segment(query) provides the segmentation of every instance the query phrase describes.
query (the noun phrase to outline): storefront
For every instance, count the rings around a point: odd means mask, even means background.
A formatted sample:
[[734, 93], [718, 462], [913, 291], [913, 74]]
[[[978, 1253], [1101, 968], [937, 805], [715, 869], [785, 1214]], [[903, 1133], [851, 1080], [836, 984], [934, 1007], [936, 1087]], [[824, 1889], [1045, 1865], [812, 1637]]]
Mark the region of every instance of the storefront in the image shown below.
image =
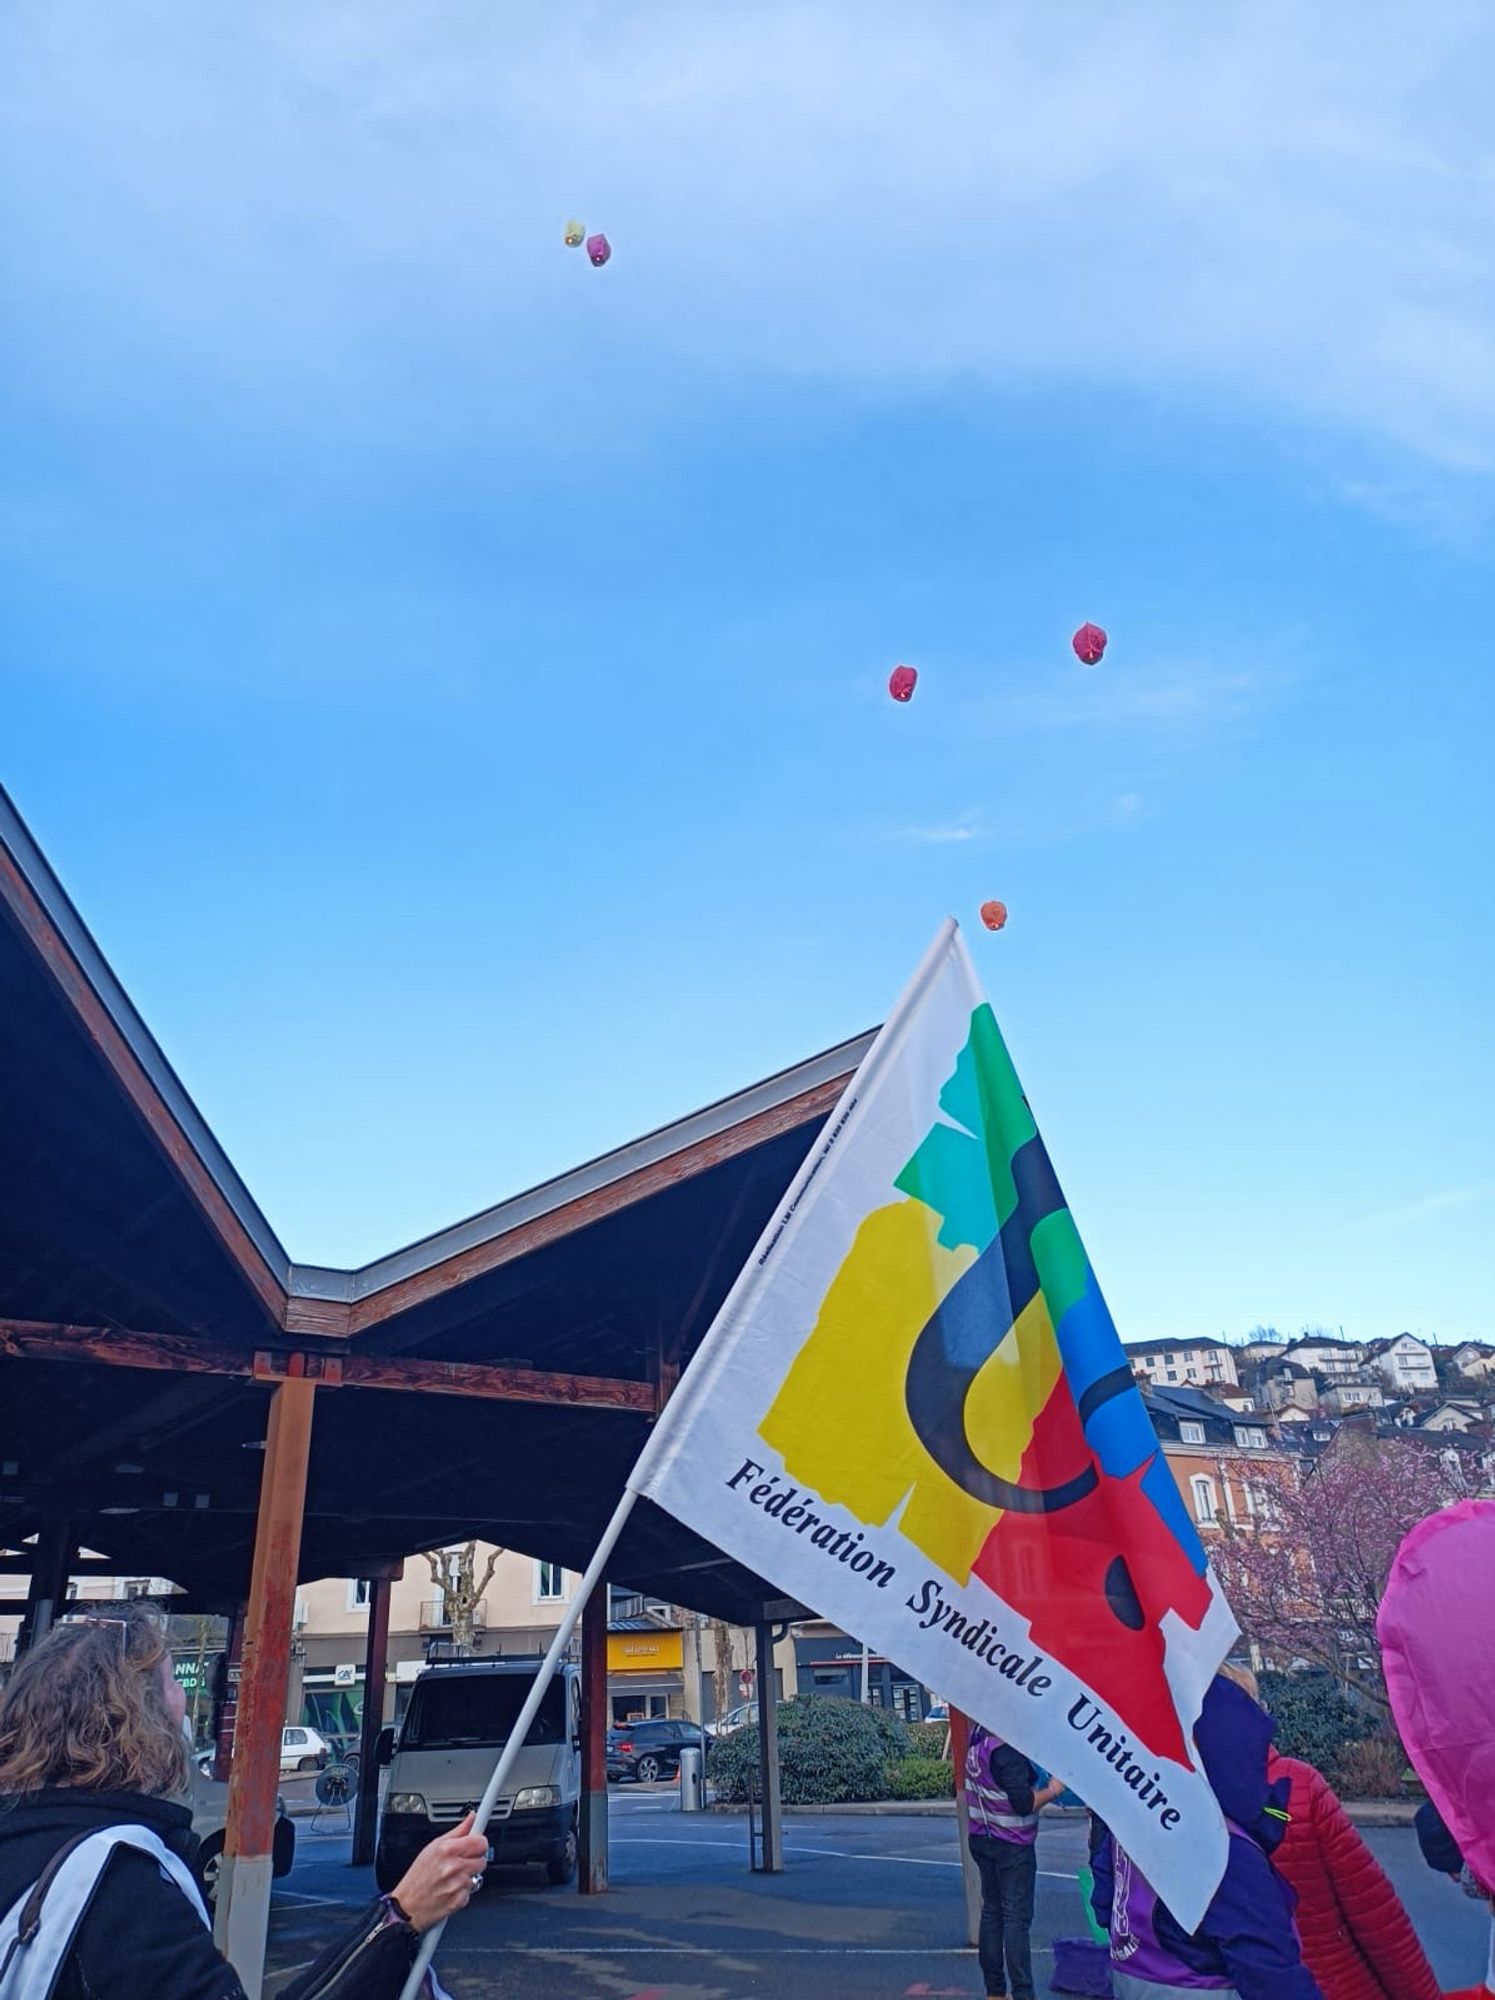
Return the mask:
[[626, 1619], [608, 1632], [608, 1684], [611, 1720], [614, 1725], [658, 1717], [679, 1716], [684, 1712], [684, 1633], [680, 1630]]

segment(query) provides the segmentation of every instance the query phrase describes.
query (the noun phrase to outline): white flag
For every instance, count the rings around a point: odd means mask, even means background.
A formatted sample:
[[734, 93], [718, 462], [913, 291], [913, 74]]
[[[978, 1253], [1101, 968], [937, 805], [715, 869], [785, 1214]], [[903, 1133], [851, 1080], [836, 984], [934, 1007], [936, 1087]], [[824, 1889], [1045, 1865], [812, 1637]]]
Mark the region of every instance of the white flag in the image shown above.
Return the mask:
[[945, 928], [845, 1094], [684, 1377], [629, 1483], [781, 1589], [867, 1643], [1057, 1775], [1098, 1812], [1183, 1925], [1197, 1927], [1224, 1872], [1228, 1835], [1191, 1739], [1205, 1690], [1237, 1634], [1157, 1441], [992, 1013], [953, 923]]

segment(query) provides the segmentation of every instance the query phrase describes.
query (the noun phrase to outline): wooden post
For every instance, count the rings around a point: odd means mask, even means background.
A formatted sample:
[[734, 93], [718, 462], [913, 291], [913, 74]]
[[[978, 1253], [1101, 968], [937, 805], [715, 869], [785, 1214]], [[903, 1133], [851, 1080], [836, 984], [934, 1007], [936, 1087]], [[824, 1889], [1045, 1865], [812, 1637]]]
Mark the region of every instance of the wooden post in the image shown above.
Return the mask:
[[605, 1894], [609, 1884], [608, 1813], [606, 1742], [609, 1714], [607, 1645], [610, 1590], [605, 1580], [596, 1587], [583, 1612], [581, 1695], [582, 1767], [581, 1773], [579, 1887], [581, 1894]]
[[386, 1576], [369, 1579], [368, 1628], [365, 1656], [363, 1705], [360, 1734], [360, 1758], [354, 1814], [351, 1862], [356, 1867], [373, 1863], [376, 1846], [380, 1769], [377, 1754], [385, 1704], [391, 1589], [391, 1580]]
[[50, 1515], [44, 1519], [38, 1534], [18, 1652], [28, 1651], [46, 1637], [66, 1601], [70, 1572], [77, 1553], [70, 1518]]
[[978, 1944], [981, 1907], [981, 1889], [979, 1875], [969, 1849], [969, 1803], [964, 1780], [971, 1725], [968, 1718], [952, 1705], [950, 1709], [950, 1749], [953, 1767], [957, 1811], [956, 1815], [965, 1901], [968, 1944], [974, 1947]]
[[217, 1899], [214, 1939], [232, 1965], [251, 2000], [261, 1991], [272, 1873], [272, 1851], [295, 1600], [315, 1392], [314, 1380], [294, 1377], [279, 1383], [271, 1399], [254, 1548], [223, 1859]]
[[771, 1873], [783, 1872], [783, 1856], [776, 1690], [775, 1686], [772, 1626], [760, 1619], [755, 1626], [757, 1696], [760, 1748], [760, 1779], [762, 1819], [761, 1872]]

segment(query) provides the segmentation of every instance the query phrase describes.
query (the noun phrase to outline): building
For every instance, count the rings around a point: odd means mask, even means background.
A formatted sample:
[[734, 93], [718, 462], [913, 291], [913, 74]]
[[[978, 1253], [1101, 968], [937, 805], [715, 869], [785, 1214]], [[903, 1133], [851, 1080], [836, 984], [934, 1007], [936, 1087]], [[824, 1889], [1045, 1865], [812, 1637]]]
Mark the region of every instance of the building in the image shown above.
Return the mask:
[[1265, 1424], [1244, 1422], [1203, 1394], [1193, 1390], [1165, 1391], [1147, 1391], [1143, 1397], [1170, 1469], [1194, 1521], [1205, 1536], [1229, 1527], [1271, 1520], [1275, 1516], [1277, 1492], [1294, 1477], [1293, 1457], [1271, 1438]]
[[[710, 1721], [714, 1714], [715, 1635], [710, 1625], [660, 1600], [611, 1587], [607, 1638], [609, 1714], [614, 1723], [668, 1716]], [[293, 1669], [287, 1714], [311, 1724], [336, 1741], [352, 1742], [362, 1716], [369, 1585], [355, 1579], [329, 1579], [304, 1585], [296, 1594]], [[473, 1544], [473, 1578], [482, 1591], [473, 1607], [471, 1655], [479, 1659], [537, 1655], [546, 1650], [578, 1584], [578, 1575], [559, 1564]], [[453, 1647], [453, 1619], [446, 1592], [435, 1580], [425, 1557], [407, 1558], [402, 1575], [391, 1583], [388, 1661], [381, 1719], [399, 1721], [416, 1677], [432, 1655]], [[729, 1628], [733, 1701], [751, 1696], [753, 1642], [751, 1633]], [[779, 1692], [795, 1692], [794, 1645], [786, 1634], [775, 1653]]]
[[1423, 1432], [1450, 1432], [1468, 1434], [1480, 1428], [1485, 1414], [1477, 1403], [1461, 1399], [1450, 1399], [1439, 1403], [1420, 1417], [1416, 1427]]
[[1282, 1359], [1266, 1364], [1256, 1378], [1256, 1393], [1259, 1406], [1274, 1414], [1296, 1411], [1304, 1414], [1313, 1412], [1318, 1406], [1318, 1387], [1308, 1369], [1294, 1361]]
[[1125, 1350], [1134, 1370], [1142, 1375], [1147, 1382], [1164, 1387], [1186, 1386], [1235, 1385], [1239, 1381], [1234, 1351], [1222, 1341], [1211, 1338], [1173, 1339], [1125, 1343]]
[[1291, 1343], [1285, 1356], [1312, 1373], [1332, 1378], [1357, 1375], [1365, 1366], [1367, 1351], [1365, 1343], [1325, 1336], [1305, 1336]]
[[1321, 1399], [1323, 1409], [1336, 1416], [1343, 1416], [1358, 1410], [1383, 1408], [1385, 1394], [1379, 1380], [1367, 1375], [1362, 1375], [1333, 1380]]
[[1495, 1381], [1495, 1349], [1480, 1342], [1469, 1341], [1462, 1344], [1452, 1352], [1453, 1366], [1467, 1379], [1477, 1381]]
[[1285, 1338], [1251, 1340], [1235, 1345], [1233, 1351], [1236, 1357], [1238, 1371], [1248, 1372], [1260, 1368], [1263, 1364], [1285, 1356], [1287, 1345]]
[[1439, 1385], [1432, 1352], [1426, 1344], [1407, 1332], [1394, 1339], [1374, 1342], [1370, 1351], [1374, 1365], [1388, 1384], [1401, 1394], [1435, 1392]]

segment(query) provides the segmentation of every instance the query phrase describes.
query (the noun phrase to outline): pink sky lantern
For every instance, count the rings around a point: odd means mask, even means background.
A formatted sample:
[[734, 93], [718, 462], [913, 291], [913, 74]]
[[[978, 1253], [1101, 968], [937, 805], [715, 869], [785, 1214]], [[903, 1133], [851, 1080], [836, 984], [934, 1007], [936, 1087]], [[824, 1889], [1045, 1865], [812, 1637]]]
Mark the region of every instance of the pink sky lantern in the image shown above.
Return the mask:
[[1107, 634], [1104, 629], [1092, 623], [1086, 622], [1076, 631], [1071, 642], [1075, 653], [1084, 665], [1096, 665], [1103, 657], [1107, 643]]
[[599, 232], [588, 237], [585, 245], [586, 253], [593, 266], [600, 268], [608, 262], [612, 253], [610, 244], [605, 234]]
[[918, 680], [917, 669], [905, 664], [899, 664], [893, 669], [888, 682], [888, 691], [893, 700], [902, 703], [907, 703], [912, 699]]
[[1395, 1558], [1376, 1620], [1384, 1674], [1398, 1733], [1416, 1770], [1476, 1879], [1495, 1893], [1495, 1710], [1490, 1699], [1490, 1669], [1495, 1653], [1495, 1499], [1465, 1499], [1419, 1522], [1404, 1538]]

